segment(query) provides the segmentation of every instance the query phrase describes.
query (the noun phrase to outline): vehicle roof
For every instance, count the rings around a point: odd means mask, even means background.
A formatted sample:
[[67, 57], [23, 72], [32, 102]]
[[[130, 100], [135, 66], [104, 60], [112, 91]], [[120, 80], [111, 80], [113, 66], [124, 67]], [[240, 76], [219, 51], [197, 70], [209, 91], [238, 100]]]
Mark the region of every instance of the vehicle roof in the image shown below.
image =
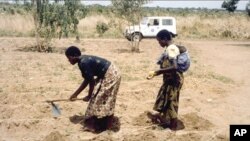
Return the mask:
[[169, 18], [176, 19], [174, 17], [166, 16], [147, 16], [143, 18]]

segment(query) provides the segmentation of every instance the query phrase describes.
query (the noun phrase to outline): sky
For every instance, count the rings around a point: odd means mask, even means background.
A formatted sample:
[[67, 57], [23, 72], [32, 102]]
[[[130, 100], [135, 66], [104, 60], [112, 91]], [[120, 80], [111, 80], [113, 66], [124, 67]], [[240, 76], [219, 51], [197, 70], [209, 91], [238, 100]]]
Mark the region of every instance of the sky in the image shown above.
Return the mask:
[[[143, 6], [153, 7], [157, 7], [157, 6], [161, 7], [178, 8], [200, 8], [217, 9], [221, 9], [221, 6], [223, 2], [223, 0], [184, 0], [152, 0], [147, 4]], [[109, 5], [111, 4], [111, 1], [109, 0], [82, 0], [82, 2], [86, 5], [94, 4]], [[245, 10], [246, 8], [246, 4], [250, 1], [248, 0], [240, 0], [238, 4], [237, 5], [237, 10]]]

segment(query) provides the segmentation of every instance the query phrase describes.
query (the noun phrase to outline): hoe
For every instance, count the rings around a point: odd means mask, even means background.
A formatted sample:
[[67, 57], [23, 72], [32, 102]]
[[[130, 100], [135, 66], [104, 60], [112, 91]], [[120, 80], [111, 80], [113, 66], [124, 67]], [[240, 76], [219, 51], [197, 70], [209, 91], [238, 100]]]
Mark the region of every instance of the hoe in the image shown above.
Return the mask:
[[[61, 115], [61, 112], [59, 106], [53, 102], [67, 101], [71, 101], [68, 99], [57, 99], [55, 100], [48, 100], [44, 101], [52, 105], [52, 113], [54, 117], [57, 117]], [[83, 98], [74, 98], [76, 99], [72, 99], [75, 100], [83, 100]]]

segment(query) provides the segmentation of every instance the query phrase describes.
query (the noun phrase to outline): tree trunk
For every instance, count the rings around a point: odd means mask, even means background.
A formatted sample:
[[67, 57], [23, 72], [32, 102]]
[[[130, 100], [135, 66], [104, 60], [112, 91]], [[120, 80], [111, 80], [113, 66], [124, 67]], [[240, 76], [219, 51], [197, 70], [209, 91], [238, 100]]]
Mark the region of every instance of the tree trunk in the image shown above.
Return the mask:
[[34, 7], [35, 7], [35, 5], [34, 0], [32, 0], [32, 7], [34, 8], [33, 12], [33, 16], [35, 27], [35, 31], [36, 43], [37, 51], [41, 52], [42, 50], [42, 49], [39, 33], [38, 34], [39, 31], [39, 23], [38, 22], [39, 18], [37, 12]]

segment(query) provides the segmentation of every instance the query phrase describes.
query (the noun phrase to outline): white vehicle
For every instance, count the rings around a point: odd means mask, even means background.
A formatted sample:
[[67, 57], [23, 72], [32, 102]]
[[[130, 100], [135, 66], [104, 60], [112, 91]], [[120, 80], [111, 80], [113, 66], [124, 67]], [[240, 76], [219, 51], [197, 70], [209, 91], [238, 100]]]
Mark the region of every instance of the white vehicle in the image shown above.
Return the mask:
[[155, 17], [145, 17], [141, 20], [140, 25], [130, 26], [125, 28], [124, 35], [130, 42], [131, 40], [135, 41], [139, 41], [143, 38], [152, 37], [156, 37], [157, 33], [160, 31], [165, 29], [171, 32], [175, 35], [177, 35], [176, 30], [176, 19], [173, 17]]

